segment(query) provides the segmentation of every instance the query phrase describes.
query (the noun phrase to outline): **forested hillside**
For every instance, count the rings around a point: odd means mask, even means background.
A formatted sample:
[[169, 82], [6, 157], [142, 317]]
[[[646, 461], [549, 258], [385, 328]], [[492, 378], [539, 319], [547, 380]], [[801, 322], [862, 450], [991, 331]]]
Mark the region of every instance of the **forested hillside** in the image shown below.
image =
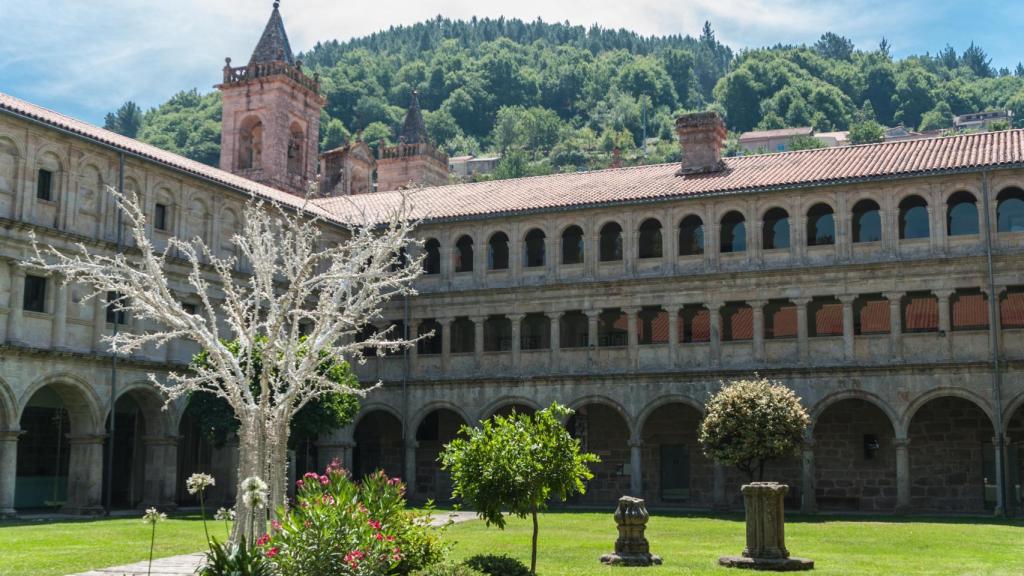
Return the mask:
[[[413, 89], [419, 91], [428, 132], [451, 155], [501, 152], [506, 156], [498, 177], [607, 166], [611, 149], [621, 147], [627, 163], [668, 161], [679, 155], [673, 137], [673, 117], [686, 110], [719, 109], [732, 131], [812, 125], [818, 132], [854, 128], [863, 140], [878, 136], [877, 126], [902, 124], [914, 130], [951, 127], [953, 115], [996, 108], [1012, 108], [1017, 122], [1024, 121], [1024, 68], [994, 70], [982, 48], [973, 44], [961, 54], [948, 47], [936, 53], [895, 60], [884, 38], [877, 47], [855, 47], [848, 39], [826, 32], [814, 46], [778, 46], [734, 52], [717, 41], [709, 23], [699, 38], [684, 36], [644, 37], [629, 31], [510, 19], [455, 21], [439, 18], [413, 25], [398, 27], [346, 42], [323, 42], [298, 57], [319, 73], [327, 102], [322, 120], [322, 147], [336, 147], [358, 129], [367, 142], [393, 139]], [[211, 164], [218, 162], [220, 97], [191, 90], [177, 94], [161, 106], [143, 113], [124, 107], [108, 116], [107, 125], [162, 147]], [[646, 161], [640, 155], [645, 128], [649, 141]]]

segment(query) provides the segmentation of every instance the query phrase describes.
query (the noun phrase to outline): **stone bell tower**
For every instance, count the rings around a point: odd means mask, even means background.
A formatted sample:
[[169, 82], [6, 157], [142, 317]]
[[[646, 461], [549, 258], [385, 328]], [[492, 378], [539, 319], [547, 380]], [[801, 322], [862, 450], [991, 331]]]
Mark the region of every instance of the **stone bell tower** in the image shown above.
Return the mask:
[[305, 195], [309, 182], [316, 179], [320, 114], [325, 101], [319, 92], [318, 75], [308, 76], [293, 55], [279, 10], [279, 2], [274, 2], [270, 18], [247, 65], [233, 68], [230, 57], [226, 59], [222, 83], [216, 87], [221, 91], [223, 105], [220, 168], [263, 184], [297, 195]]
[[384, 191], [410, 188], [418, 186], [434, 186], [447, 184], [449, 179], [448, 172], [448, 156], [431, 142], [427, 134], [418, 98], [418, 93], [413, 91], [398, 144], [391, 146], [379, 145], [377, 164], [377, 191]]

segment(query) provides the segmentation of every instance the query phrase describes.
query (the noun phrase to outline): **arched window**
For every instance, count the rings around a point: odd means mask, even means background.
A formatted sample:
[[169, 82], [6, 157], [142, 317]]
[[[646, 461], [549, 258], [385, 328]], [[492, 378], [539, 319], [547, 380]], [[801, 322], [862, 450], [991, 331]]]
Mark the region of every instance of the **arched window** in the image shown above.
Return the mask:
[[240, 125], [238, 148], [238, 167], [243, 170], [252, 169], [257, 169], [261, 167], [262, 140], [262, 134], [263, 130], [261, 121], [256, 116], [250, 116], [242, 121]]
[[835, 243], [835, 225], [833, 211], [831, 207], [824, 203], [820, 203], [811, 207], [807, 214], [807, 243], [809, 246], [832, 245]]
[[441, 263], [440, 254], [440, 244], [438, 240], [431, 238], [424, 243], [425, 256], [423, 262], [424, 274], [429, 275], [436, 274], [440, 274]]
[[628, 316], [619, 308], [612, 308], [608, 309], [603, 309], [598, 317], [598, 346], [603, 347], [611, 347], [626, 346], [628, 338]]
[[524, 264], [526, 268], [535, 267], [541, 267], [545, 265], [545, 235], [543, 231], [537, 228], [529, 230], [524, 239]]
[[700, 255], [704, 253], [704, 232], [702, 219], [696, 215], [689, 215], [682, 219], [679, 225], [679, 256], [696, 255]]
[[[420, 323], [417, 332], [417, 337], [424, 337], [417, 341], [417, 354], [422, 355], [436, 355], [442, 353], [442, 341], [443, 337], [441, 324], [435, 320], [431, 319], [426, 319]], [[431, 337], [426, 337], [426, 335], [433, 333]]]
[[290, 174], [303, 175], [305, 167], [305, 158], [304, 149], [306, 145], [306, 140], [303, 127], [294, 121], [290, 128], [290, 136], [287, 149], [287, 169]]
[[504, 270], [509, 268], [509, 257], [508, 236], [503, 232], [496, 232], [491, 237], [488, 243], [488, 269], [493, 270]]
[[663, 246], [661, 228], [661, 223], [657, 219], [649, 218], [642, 223], [639, 229], [638, 244], [638, 257], [642, 259], [653, 258], [661, 258], [663, 254]]
[[561, 315], [560, 320], [559, 333], [559, 344], [560, 348], [579, 348], [588, 346], [588, 337], [589, 325], [587, 316], [581, 311], [568, 311]]
[[451, 324], [451, 335], [450, 350], [452, 354], [461, 353], [473, 353], [475, 350], [475, 325], [468, 317], [458, 317], [453, 320]]
[[493, 315], [486, 318], [484, 325], [484, 351], [489, 352], [504, 351], [511, 350], [511, 320], [505, 316], [499, 315]]
[[605, 262], [622, 260], [623, 256], [622, 228], [617, 222], [608, 222], [601, 228], [599, 241], [600, 261]]
[[788, 249], [790, 246], [790, 226], [789, 217], [787, 211], [781, 208], [772, 208], [765, 213], [763, 225], [763, 247], [765, 250], [782, 249]]
[[730, 211], [721, 219], [720, 240], [720, 252], [724, 253], [745, 252], [747, 243], [746, 238], [745, 220], [742, 214], [737, 211]]
[[1019, 188], [1009, 188], [1000, 192], [997, 198], [997, 228], [998, 232], [1024, 232], [1024, 191]]
[[873, 200], [865, 199], [856, 203], [852, 212], [853, 216], [852, 229], [854, 243], [873, 242], [877, 242], [881, 240], [881, 222], [879, 205]]
[[456, 242], [454, 257], [454, 268], [455, 272], [469, 272], [473, 271], [474, 261], [473, 239], [467, 235], [463, 235]]
[[562, 234], [562, 264], [579, 264], [584, 262], [584, 238], [583, 231], [578, 225], [572, 225], [565, 229]]
[[550, 318], [543, 314], [539, 313], [531, 313], [525, 315], [521, 323], [520, 335], [521, 345], [521, 350], [527, 350], [548, 349], [550, 346]]
[[968, 235], [977, 235], [979, 231], [979, 222], [976, 198], [970, 192], [960, 191], [951, 195], [947, 201], [947, 235], [951, 236]]
[[914, 195], [906, 198], [899, 203], [899, 238], [909, 240], [909, 239], [929, 238], [929, 229], [927, 205], [926, 201], [919, 196]]

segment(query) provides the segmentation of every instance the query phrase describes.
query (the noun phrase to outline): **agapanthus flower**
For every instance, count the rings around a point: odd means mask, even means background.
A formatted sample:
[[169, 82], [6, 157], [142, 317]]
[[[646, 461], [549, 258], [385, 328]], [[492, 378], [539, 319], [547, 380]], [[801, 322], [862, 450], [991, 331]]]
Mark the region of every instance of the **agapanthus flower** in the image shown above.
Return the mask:
[[250, 508], [255, 509], [263, 507], [267, 500], [269, 490], [267, 485], [264, 481], [257, 477], [251, 477], [244, 479], [241, 485], [243, 493], [243, 502]]
[[147, 508], [142, 518], [143, 522], [147, 524], [154, 525], [160, 521], [168, 519], [167, 518], [166, 514], [160, 512], [155, 508]]
[[229, 509], [222, 507], [216, 511], [214, 516], [215, 520], [222, 521], [226, 521], [233, 520], [237, 517], [234, 509]]
[[215, 480], [213, 476], [203, 473], [194, 473], [186, 481], [186, 486], [188, 493], [193, 495], [197, 493], [205, 491], [205, 489], [210, 487], [215, 486]]

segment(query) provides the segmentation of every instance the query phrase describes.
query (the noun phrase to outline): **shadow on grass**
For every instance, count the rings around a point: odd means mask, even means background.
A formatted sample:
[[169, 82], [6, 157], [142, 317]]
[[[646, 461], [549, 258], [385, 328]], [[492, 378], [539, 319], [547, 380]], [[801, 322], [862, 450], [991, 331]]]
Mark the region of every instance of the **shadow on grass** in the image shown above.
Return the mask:
[[[140, 520], [143, 514], [141, 510], [138, 514], [106, 516], [83, 516], [79, 517], [67, 516], [42, 517], [38, 518], [17, 518], [0, 520], [0, 528], [23, 526], [34, 526], [69, 523], [80, 524], [86, 524], [122, 520]], [[184, 513], [167, 513], [168, 518], [175, 520], [202, 521], [199, 512], [186, 512]], [[214, 522], [212, 515], [207, 515], [207, 522]]]

